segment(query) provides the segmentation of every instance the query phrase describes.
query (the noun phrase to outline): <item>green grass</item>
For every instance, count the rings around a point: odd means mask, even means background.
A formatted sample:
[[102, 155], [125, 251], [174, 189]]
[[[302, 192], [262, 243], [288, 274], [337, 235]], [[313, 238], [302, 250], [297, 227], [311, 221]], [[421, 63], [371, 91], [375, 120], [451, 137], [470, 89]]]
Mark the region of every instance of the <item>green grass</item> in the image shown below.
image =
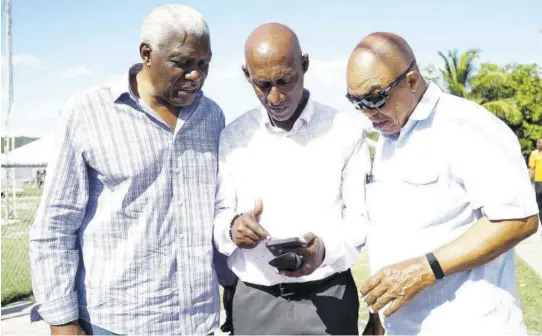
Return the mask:
[[535, 271], [528, 266], [524, 261], [517, 257], [517, 284], [525, 322], [530, 332], [542, 333], [542, 280]]
[[2, 305], [26, 296], [31, 293], [31, 281], [30, 268], [28, 254], [28, 241], [27, 237], [11, 238], [7, 238], [2, 236], [2, 254], [1, 303]]
[[28, 251], [28, 230], [34, 218], [39, 201], [39, 197], [42, 191], [32, 187], [26, 186], [23, 193], [17, 194], [16, 204], [17, 216], [16, 220], [10, 220], [8, 224], [4, 223], [4, 208], [2, 208], [2, 225], [1, 229], [2, 239], [2, 262], [1, 267], [2, 271], [1, 284], [1, 304], [3, 305], [12, 301], [28, 296], [31, 292], [31, 278]]

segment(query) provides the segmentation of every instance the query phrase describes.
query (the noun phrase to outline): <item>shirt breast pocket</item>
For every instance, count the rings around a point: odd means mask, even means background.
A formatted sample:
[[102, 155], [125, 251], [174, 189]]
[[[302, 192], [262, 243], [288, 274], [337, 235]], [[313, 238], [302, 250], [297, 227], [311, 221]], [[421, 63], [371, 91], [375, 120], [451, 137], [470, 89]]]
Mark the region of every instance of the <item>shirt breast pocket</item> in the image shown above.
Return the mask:
[[429, 225], [437, 219], [446, 209], [446, 188], [444, 188], [442, 183], [439, 183], [441, 178], [438, 166], [431, 163], [427, 164], [417, 164], [404, 168], [399, 190], [397, 190], [399, 198], [398, 203], [404, 205], [405, 221], [418, 228]]

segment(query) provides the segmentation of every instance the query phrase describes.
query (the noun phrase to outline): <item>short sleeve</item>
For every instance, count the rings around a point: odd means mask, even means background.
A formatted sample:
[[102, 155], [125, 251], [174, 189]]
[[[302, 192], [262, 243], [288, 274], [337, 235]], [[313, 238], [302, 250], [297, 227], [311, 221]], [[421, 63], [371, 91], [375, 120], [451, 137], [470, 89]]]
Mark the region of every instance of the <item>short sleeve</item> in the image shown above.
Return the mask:
[[508, 126], [489, 112], [480, 107], [481, 110], [473, 110], [472, 119], [464, 119], [453, 123], [450, 128], [455, 135], [450, 143], [451, 147], [451, 174], [462, 183], [467, 193], [473, 208], [482, 210], [483, 214], [490, 220], [506, 220], [527, 218], [538, 213], [535, 195], [529, 179], [529, 173], [523, 157], [518, 139]]
[[529, 157], [528, 166], [531, 168], [535, 168], [535, 152], [532, 152]]

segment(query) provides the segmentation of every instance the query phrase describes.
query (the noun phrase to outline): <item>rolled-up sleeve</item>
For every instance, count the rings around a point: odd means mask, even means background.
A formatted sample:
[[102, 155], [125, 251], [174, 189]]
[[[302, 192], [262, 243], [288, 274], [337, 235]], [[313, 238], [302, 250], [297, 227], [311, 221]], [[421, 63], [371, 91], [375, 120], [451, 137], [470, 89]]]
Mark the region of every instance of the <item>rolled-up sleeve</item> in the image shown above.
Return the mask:
[[487, 218], [495, 221], [527, 218], [538, 213], [535, 195], [529, 179], [528, 168], [522, 155], [519, 141], [511, 129], [498, 119], [491, 116], [482, 123], [464, 121], [463, 123], [451, 126], [457, 136], [452, 142], [454, 146], [450, 149], [451, 161], [451, 173], [457, 180], [461, 181], [470, 199], [471, 206], [476, 209], [480, 209]]
[[31, 316], [32, 321], [42, 319], [52, 325], [58, 325], [77, 320], [79, 316], [77, 295], [75, 285], [75, 280], [79, 264], [79, 245], [77, 241], [78, 230], [82, 223], [87, 206], [89, 185], [86, 165], [81, 148], [81, 121], [78, 117], [79, 108], [77, 98], [72, 98], [65, 106], [61, 114], [60, 121], [55, 136], [53, 152], [48, 164], [44, 193], [29, 234], [29, 249], [32, 278], [33, 292], [38, 304], [33, 310]]
[[341, 191], [343, 202], [342, 221], [336, 225], [326, 225], [329, 229], [319, 234], [324, 242], [325, 248], [325, 259], [323, 263], [324, 266], [328, 265], [338, 272], [348, 270], [356, 259], [362, 247], [365, 243], [368, 226], [366, 207], [365, 187], [366, 181], [366, 174], [370, 172], [370, 156], [367, 141], [366, 143], [365, 133], [360, 133], [361, 138], [358, 139], [351, 154], [342, 171], [342, 178]]

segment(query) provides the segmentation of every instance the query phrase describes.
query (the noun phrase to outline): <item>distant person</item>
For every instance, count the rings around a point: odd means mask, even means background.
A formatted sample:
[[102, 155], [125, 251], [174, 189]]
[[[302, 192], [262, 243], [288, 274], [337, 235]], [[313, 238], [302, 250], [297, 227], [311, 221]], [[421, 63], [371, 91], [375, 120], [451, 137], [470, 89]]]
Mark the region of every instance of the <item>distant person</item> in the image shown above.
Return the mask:
[[42, 173], [40, 169], [37, 169], [36, 172], [36, 187], [39, 189], [41, 189], [43, 182], [43, 178]]
[[[247, 112], [227, 126], [221, 135], [219, 160], [219, 179], [215, 217], [215, 240], [219, 251], [229, 256], [228, 262], [238, 279], [233, 302], [233, 327], [236, 335], [254, 334], [339, 334], [358, 335], [358, 293], [350, 268], [365, 240], [365, 176], [370, 164], [368, 147], [365, 138], [361, 116], [339, 111], [319, 103], [304, 86], [304, 76], [309, 68], [308, 54], [302, 54], [298, 38], [292, 30], [278, 22], [258, 26], [250, 35], [245, 45], [246, 65], [242, 67], [245, 75], [262, 105]], [[293, 238], [295, 245], [279, 254], [300, 262], [282, 267], [268, 264], [276, 258], [266, 247], [268, 236], [272, 239]]]
[[537, 208], [518, 140], [508, 126], [480, 105], [445, 93], [435, 84], [424, 80], [413, 52], [405, 40], [392, 33], [373, 33], [362, 40], [355, 48], [349, 59], [347, 71], [347, 95], [352, 104], [370, 119], [374, 128], [381, 132], [376, 148], [371, 181], [367, 187], [367, 199], [370, 228], [367, 240], [371, 276], [362, 286], [360, 292], [368, 306], [379, 315], [371, 316], [380, 320], [388, 335], [426, 334], [431, 335], [455, 334], [522, 335], [527, 334], [517, 291], [514, 246], [537, 230]]
[[194, 9], [180, 5], [166, 5], [154, 9], [144, 18], [139, 49], [142, 63], [133, 65], [122, 79], [78, 93], [64, 107], [58, 129], [54, 153], [49, 163], [44, 195], [30, 233], [30, 254], [34, 294], [38, 304], [31, 314], [33, 320], [42, 318], [51, 325], [51, 334], [135, 334], [139, 335], [210, 334], [219, 328], [220, 297], [217, 276], [213, 266], [212, 228], [215, 199], [219, 133], [224, 129], [224, 116], [218, 105], [204, 95], [201, 89], [208, 73], [211, 54], [209, 29], [203, 17]]
[[532, 181], [533, 181], [539, 210], [542, 214], [542, 139], [539, 139], [536, 144], [536, 148], [530, 155], [529, 160], [530, 176]]

